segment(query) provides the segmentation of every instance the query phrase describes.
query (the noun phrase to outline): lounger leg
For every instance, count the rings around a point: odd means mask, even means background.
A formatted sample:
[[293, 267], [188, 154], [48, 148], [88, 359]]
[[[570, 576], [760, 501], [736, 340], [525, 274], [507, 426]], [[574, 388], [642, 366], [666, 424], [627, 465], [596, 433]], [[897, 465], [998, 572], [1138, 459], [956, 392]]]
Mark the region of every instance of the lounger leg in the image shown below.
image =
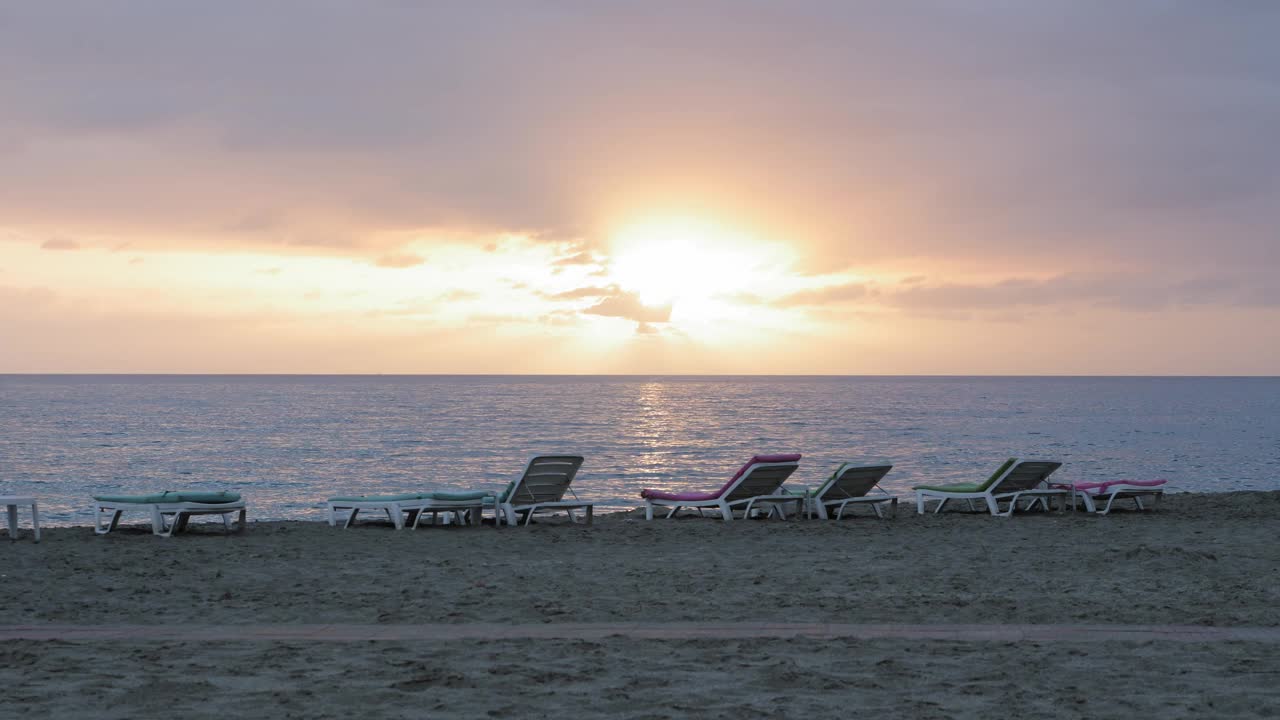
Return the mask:
[[922, 492], [917, 491], [916, 496], [917, 514], [925, 514], [925, 502], [924, 497]]
[[121, 513], [118, 509], [111, 511], [111, 518], [104, 527], [103, 523], [104, 513], [108, 512], [101, 507], [95, 505], [95, 534], [104, 535], [116, 529]]
[[585, 506], [585, 524], [589, 526], [593, 524], [593, 506]]
[[[950, 498], [939, 498], [937, 507], [935, 509], [934, 514], [939, 514], [947, 503]], [[972, 505], [970, 500], [970, 507], [972, 510]]]
[[336, 526], [335, 509], [333, 503], [327, 503], [327, 518], [328, 524], [332, 527]]
[[[724, 521], [729, 522], [733, 520], [732, 508], [726, 503], [720, 503], [719, 505], [722, 515]], [[747, 516], [744, 512], [744, 520]]]
[[152, 516], [153, 534], [162, 536], [166, 535], [163, 516], [158, 507], [152, 506]]
[[[987, 495], [985, 498], [988, 509], [993, 516], [1000, 516], [1001, 514], [996, 499], [991, 495]], [[1016, 497], [1011, 500], [1009, 514], [1012, 515], [1013, 508], [1016, 503], [1017, 498]], [[972, 508], [972, 500], [970, 500], [970, 505]]]
[[350, 512], [344, 525], [344, 529], [349, 529], [354, 523], [360, 508], [353, 507]]
[[650, 501], [646, 500], [645, 507], [645, 519], [649, 521], [653, 520], [653, 505]]
[[12, 540], [18, 539], [18, 513], [16, 504], [11, 504], [7, 506], [7, 514], [9, 535]]
[[246, 518], [247, 508], [241, 508], [238, 513], [238, 523], [237, 532], [244, 532], [246, 529]]

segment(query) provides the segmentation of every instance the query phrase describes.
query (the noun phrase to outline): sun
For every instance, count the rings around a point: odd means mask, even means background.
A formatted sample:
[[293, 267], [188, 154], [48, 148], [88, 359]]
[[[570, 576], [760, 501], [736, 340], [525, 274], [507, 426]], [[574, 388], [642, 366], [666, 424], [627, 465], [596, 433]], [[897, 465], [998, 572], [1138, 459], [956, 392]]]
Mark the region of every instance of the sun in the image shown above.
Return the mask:
[[674, 218], [647, 221], [627, 226], [614, 237], [609, 266], [610, 278], [621, 288], [637, 295], [642, 303], [654, 307], [669, 305], [685, 314], [716, 299], [722, 299], [743, 285], [766, 259], [749, 237], [712, 223], [692, 219]]

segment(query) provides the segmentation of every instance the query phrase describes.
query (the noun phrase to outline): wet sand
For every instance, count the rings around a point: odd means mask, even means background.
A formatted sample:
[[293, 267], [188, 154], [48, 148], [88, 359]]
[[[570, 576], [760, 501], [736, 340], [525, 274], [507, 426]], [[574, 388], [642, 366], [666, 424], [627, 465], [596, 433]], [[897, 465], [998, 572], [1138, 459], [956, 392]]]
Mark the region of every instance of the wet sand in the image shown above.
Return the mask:
[[[906, 505], [892, 522], [863, 517], [836, 522], [679, 520], [646, 522], [634, 514], [601, 516], [591, 528], [550, 521], [527, 528], [429, 528], [411, 532], [370, 525], [344, 531], [315, 523], [252, 523], [243, 535], [224, 536], [213, 525], [174, 539], [155, 538], [138, 526], [97, 538], [89, 528], [53, 528], [38, 546], [25, 539], [0, 551], [5, 623], [116, 624], [731, 622], [1162, 624], [1226, 626], [1280, 626], [1280, 492], [1169, 496], [1156, 513], [1030, 514], [1004, 519], [960, 513], [919, 517]], [[1020, 714], [1047, 717], [1115, 717], [1157, 713], [1165, 717], [1269, 717], [1280, 711], [1280, 645], [1248, 642], [968, 642], [846, 639], [608, 640], [541, 640], [323, 643], [274, 641], [126, 642], [8, 641], [0, 651], [0, 681], [14, 690], [10, 699], [39, 717], [142, 717], [180, 711], [189, 716], [293, 717], [554, 716], [660, 717], [843, 716], [859, 710], [889, 717], [967, 717]]]

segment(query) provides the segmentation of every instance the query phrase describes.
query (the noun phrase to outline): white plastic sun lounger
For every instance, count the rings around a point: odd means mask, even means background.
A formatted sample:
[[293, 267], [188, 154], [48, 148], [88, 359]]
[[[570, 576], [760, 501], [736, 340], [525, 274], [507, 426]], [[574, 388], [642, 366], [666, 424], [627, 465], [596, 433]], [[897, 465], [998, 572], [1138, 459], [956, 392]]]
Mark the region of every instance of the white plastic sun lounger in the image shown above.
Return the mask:
[[[232, 527], [231, 515], [238, 514], [237, 532], [245, 530], [246, 506], [239, 494], [223, 492], [166, 492], [149, 495], [95, 496], [95, 534], [104, 535], [115, 529], [123, 512], [140, 510], [150, 512], [153, 534], [165, 537], [186, 530], [190, 517], [197, 515], [220, 515], [226, 531], [231, 533]], [[166, 523], [166, 517], [172, 518]]]
[[351, 527], [362, 510], [385, 513], [396, 529], [401, 531], [407, 524], [416, 530], [423, 518], [430, 515], [434, 521], [442, 513], [461, 522], [479, 524], [486, 501], [492, 502], [494, 495], [490, 492], [430, 492], [432, 493], [337, 497], [329, 498], [326, 502], [327, 519], [330, 526], [336, 526], [339, 517], [345, 513], [344, 529]]
[[[504, 518], [509, 526], [517, 526], [521, 516], [526, 526], [537, 513], [564, 511], [569, 517], [571, 522], [578, 522], [573, 510], [585, 510], [585, 524], [591, 525], [593, 518], [593, 504], [579, 499], [570, 487], [585, 458], [579, 455], [535, 455], [528, 460], [521, 476], [510, 483], [494, 502], [495, 521], [500, 523]], [[564, 500], [566, 493], [572, 496], [573, 500]]]
[[1155, 509], [1164, 492], [1165, 480], [1119, 480], [1096, 483], [1083, 483], [1054, 485], [1070, 492], [1074, 509], [1078, 501], [1082, 501], [1087, 512], [1105, 515], [1111, 511], [1116, 500], [1132, 499], [1139, 511]]
[[[1046, 502], [1055, 497], [1059, 499], [1060, 508], [1064, 509], [1070, 491], [1049, 487], [1047, 480], [1049, 476], [1061, 467], [1062, 463], [1047, 461], [1019, 461], [1015, 458], [1010, 458], [983, 483], [966, 483], [932, 486], [919, 486], [915, 488], [918, 513], [924, 514], [927, 500], [938, 500], [934, 513], [940, 512], [949, 500], [962, 499], [968, 501], [971, 508], [974, 500], [984, 500], [992, 516], [1008, 517], [1015, 511], [1019, 500], [1030, 499], [1029, 507], [1039, 502]], [[1008, 501], [1007, 509], [1002, 512], [999, 507], [1000, 501]]]
[[697, 509], [700, 515], [702, 508], [717, 508], [725, 521], [733, 521], [735, 510], [741, 509], [744, 518], [751, 516], [754, 509], [767, 508], [770, 515], [777, 513], [785, 518], [787, 504], [802, 509], [806, 499], [783, 490], [782, 485], [798, 467], [801, 454], [780, 454], [776, 455], [757, 455], [743, 465], [731, 479], [716, 492], [673, 492], [655, 489], [642, 489], [641, 496], [645, 501], [646, 520], [652, 520], [655, 507], [670, 507], [667, 518], [675, 516], [679, 510], [686, 507]]
[[879, 487], [879, 483], [892, 468], [892, 464], [885, 462], [844, 462], [817, 489], [799, 488], [788, 488], [791, 492], [799, 494], [806, 499], [806, 515], [829, 519], [833, 510], [835, 519], [840, 519], [848, 506], [867, 505], [873, 510], [878, 518], [884, 519], [883, 505], [888, 505], [890, 518], [896, 514], [898, 498]]

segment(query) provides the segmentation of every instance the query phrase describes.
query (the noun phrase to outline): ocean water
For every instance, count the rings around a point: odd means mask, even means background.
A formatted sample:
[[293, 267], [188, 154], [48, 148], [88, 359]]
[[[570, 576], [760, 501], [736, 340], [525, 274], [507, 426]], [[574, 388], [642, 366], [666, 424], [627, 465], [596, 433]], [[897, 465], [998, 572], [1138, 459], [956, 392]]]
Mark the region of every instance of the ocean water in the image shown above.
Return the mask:
[[1063, 460], [1062, 479], [1167, 478], [1174, 489], [1201, 492], [1280, 489], [1280, 378], [800, 377], [293, 376], [0, 376], [0, 494], [36, 494], [49, 524], [90, 524], [90, 494], [226, 488], [246, 495], [253, 519], [320, 519], [323, 499], [331, 495], [470, 488], [501, 489], [534, 452], [575, 452], [587, 457], [574, 489], [606, 509], [636, 507], [642, 487], [716, 488], [755, 452], [803, 452], [793, 483], [815, 485], [842, 460], [889, 459], [895, 466], [883, 485], [907, 497], [913, 484], [982, 480], [1007, 456]]

